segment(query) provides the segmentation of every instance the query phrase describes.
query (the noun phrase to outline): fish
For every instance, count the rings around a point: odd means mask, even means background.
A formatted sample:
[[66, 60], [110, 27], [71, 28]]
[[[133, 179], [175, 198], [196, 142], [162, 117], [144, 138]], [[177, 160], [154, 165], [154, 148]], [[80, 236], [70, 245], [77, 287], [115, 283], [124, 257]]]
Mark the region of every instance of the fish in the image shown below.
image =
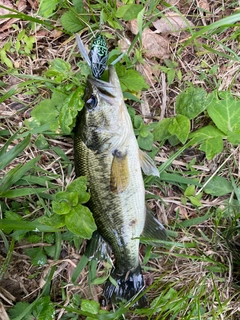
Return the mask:
[[[84, 95], [84, 107], [77, 117], [74, 135], [74, 156], [76, 176], [86, 176], [88, 181], [88, 190], [90, 194], [90, 199], [88, 205], [93, 215], [98, 231], [103, 239], [109, 244], [115, 257], [115, 262], [110, 274], [112, 279], [108, 279], [105, 284], [100, 302], [101, 306], [106, 306], [123, 301], [129, 301], [145, 289], [142, 270], [139, 259], [139, 239], [141, 235], [155, 239], [166, 240], [166, 231], [163, 225], [146, 209], [145, 200], [145, 190], [142, 171], [148, 175], [159, 176], [159, 172], [153, 161], [147, 154], [140, 150], [135, 136], [130, 116], [126, 107], [119, 80], [114, 66], [110, 64], [108, 73], [109, 81], [102, 81], [89, 74]], [[141, 294], [135, 305], [141, 307], [146, 305], [146, 296]]]

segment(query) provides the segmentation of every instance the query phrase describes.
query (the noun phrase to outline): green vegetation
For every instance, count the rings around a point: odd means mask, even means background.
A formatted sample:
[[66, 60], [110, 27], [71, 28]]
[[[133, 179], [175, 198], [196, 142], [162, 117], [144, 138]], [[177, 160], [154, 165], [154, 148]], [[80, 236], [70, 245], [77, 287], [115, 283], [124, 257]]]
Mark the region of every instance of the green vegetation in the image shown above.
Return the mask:
[[[207, 1], [171, 5], [167, 2], [152, 1], [148, 2], [121, 1], [121, 6], [114, 1], [88, 3], [78, 0], [67, 1], [41, 0], [38, 8], [29, 2], [24, 8], [15, 3], [10, 9], [0, 4], [0, 33], [2, 44], [0, 51], [0, 232], [0, 287], [5, 289], [0, 304], [11, 320], [34, 319], [154, 319], [237, 319], [240, 307], [240, 244], [239, 146], [240, 142], [239, 53], [240, 14], [237, 1], [216, 1], [210, 8]], [[101, 292], [100, 286], [108, 277], [112, 262], [100, 252], [93, 258], [91, 249], [85, 252], [85, 239], [90, 239], [96, 228], [91, 212], [86, 206], [89, 197], [85, 176], [74, 180], [72, 132], [77, 115], [83, 108], [83, 95], [90, 68], [82, 59], [76, 47], [75, 33], [79, 33], [87, 47], [99, 30], [106, 36], [109, 46], [109, 63], [121, 53], [121, 48], [127, 45], [126, 53], [116, 68], [140, 148], [144, 149], [155, 160], [161, 177], [145, 177], [146, 201], [156, 215], [165, 224], [169, 234], [169, 241], [159, 243], [159, 248], [152, 247], [148, 239], [142, 239], [142, 264], [147, 285], [146, 292], [150, 307], [133, 310], [134, 300], [110, 310], [101, 310], [97, 298]], [[160, 42], [163, 51], [153, 52]], [[147, 47], [153, 36], [155, 45]], [[107, 77], [106, 70], [103, 79]]]

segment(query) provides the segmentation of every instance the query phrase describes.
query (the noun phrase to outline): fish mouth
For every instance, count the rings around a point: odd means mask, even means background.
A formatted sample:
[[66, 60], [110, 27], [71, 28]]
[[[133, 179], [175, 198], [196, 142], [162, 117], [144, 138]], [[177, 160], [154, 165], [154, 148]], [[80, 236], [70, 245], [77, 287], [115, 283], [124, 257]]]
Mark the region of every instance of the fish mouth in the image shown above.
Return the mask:
[[100, 80], [90, 75], [87, 80], [91, 87], [97, 89], [99, 96], [103, 98], [105, 100], [110, 103], [114, 103], [113, 102], [116, 97], [116, 92], [115, 85], [114, 87], [111, 83]]

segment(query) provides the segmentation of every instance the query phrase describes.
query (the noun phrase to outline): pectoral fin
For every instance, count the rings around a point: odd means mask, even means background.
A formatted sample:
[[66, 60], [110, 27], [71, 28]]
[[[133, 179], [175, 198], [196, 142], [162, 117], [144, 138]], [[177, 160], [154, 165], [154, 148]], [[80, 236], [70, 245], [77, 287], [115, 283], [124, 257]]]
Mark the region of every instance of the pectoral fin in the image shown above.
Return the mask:
[[113, 153], [113, 158], [111, 170], [110, 185], [111, 191], [114, 193], [120, 193], [124, 191], [127, 187], [129, 183], [129, 175], [128, 162], [127, 153], [123, 154], [120, 151], [116, 150]]
[[139, 149], [139, 155], [141, 166], [141, 167], [143, 171], [146, 175], [160, 176], [157, 167], [156, 167], [154, 162], [146, 153]]
[[[147, 238], [154, 239], [158, 240], [166, 240], [167, 238], [166, 230], [165, 229], [163, 225], [155, 218], [150, 209], [146, 208], [146, 219], [144, 228], [143, 233], [142, 235]], [[155, 243], [154, 244], [154, 240], [153, 240], [152, 244], [156, 246], [159, 244]]]

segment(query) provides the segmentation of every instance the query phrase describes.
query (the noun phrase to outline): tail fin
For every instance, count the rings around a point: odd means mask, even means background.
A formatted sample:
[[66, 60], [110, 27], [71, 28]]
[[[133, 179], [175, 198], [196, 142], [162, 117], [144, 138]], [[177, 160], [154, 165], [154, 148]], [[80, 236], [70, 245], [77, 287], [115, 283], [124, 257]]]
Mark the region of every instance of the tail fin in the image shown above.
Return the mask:
[[[117, 270], [112, 271], [111, 276], [117, 284], [114, 284], [108, 279], [105, 285], [102, 296], [101, 300], [101, 304], [104, 308], [108, 306], [115, 302], [115, 303], [123, 301], [128, 301], [143, 290], [144, 286], [144, 281], [140, 264], [136, 269], [125, 272], [120, 274]], [[133, 307], [144, 307], [146, 304], [146, 298], [144, 294], [137, 302]]]

